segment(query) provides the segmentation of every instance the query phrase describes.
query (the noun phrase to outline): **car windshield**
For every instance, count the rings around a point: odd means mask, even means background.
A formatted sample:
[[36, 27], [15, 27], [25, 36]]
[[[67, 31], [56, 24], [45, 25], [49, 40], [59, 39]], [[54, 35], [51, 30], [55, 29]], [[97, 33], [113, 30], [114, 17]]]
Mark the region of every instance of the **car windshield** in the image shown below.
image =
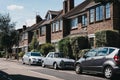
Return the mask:
[[33, 52], [32, 51], [31, 56], [43, 56], [39, 53], [37, 52]]
[[56, 58], [63, 58], [63, 57], [62, 53], [55, 53], [54, 56]]

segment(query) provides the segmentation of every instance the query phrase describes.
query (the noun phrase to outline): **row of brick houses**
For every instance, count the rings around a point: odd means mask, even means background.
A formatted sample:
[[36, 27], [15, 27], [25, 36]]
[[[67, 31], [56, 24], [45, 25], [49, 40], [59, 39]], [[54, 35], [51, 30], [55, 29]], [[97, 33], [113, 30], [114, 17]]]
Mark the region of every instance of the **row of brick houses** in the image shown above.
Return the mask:
[[23, 30], [22, 33], [20, 28], [19, 30], [21, 39], [20, 37], [19, 45], [16, 47], [14, 45], [14, 52], [17, 47], [18, 49], [19, 48], [21, 52], [21, 50], [26, 52], [29, 51], [29, 45], [32, 39], [33, 33], [34, 32], [36, 32], [38, 41], [39, 41], [39, 45], [41, 45], [47, 43], [51, 43], [55, 45], [56, 47], [56, 51], [58, 51], [57, 47], [57, 43], [62, 39], [67, 36], [88, 36], [89, 39], [91, 43], [91, 46], [94, 47], [94, 43], [95, 35], [94, 33], [97, 31], [104, 30], [116, 30], [120, 31], [120, 12], [119, 7], [120, 9], [120, 3], [107, 3], [103, 5], [100, 3], [95, 3], [94, 0], [86, 0], [78, 5], [76, 6], [74, 6], [74, 0], [64, 0], [63, 3], [63, 9], [59, 11], [55, 11], [49, 10], [46, 15], [44, 20], [38, 14], [36, 17], [36, 23], [30, 27], [28, 27], [24, 26], [22, 30]]

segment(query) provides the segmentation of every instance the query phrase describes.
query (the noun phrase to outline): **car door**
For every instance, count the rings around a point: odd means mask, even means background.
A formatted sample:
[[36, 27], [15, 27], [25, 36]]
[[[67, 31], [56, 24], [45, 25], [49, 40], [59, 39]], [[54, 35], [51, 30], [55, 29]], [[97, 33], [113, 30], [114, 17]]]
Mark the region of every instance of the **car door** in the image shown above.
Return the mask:
[[96, 49], [93, 49], [91, 50], [84, 55], [87, 56], [83, 58], [86, 60], [82, 61], [83, 70], [87, 70], [88, 71], [89, 70], [90, 72], [93, 68], [93, 59], [95, 56], [97, 52]]
[[29, 58], [31, 55], [30, 51], [29, 53], [28, 51], [26, 58], [27, 63], [29, 64]]
[[46, 65], [50, 65], [50, 60], [52, 56], [52, 53], [48, 53], [48, 54], [44, 60], [44, 64]]
[[27, 63], [27, 54], [29, 53], [26, 53], [23, 57], [24, 62]]
[[98, 48], [98, 51], [96, 55], [93, 59], [93, 71], [101, 72], [102, 70], [103, 65], [107, 58], [106, 59], [106, 55], [110, 54], [109, 53], [109, 49], [104, 47], [102, 48]]

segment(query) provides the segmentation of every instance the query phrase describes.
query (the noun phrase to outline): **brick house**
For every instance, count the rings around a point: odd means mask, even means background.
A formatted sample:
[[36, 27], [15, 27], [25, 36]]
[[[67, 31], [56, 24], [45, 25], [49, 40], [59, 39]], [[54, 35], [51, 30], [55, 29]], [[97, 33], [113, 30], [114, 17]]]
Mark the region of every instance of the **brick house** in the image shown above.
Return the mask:
[[88, 36], [91, 43], [91, 46], [94, 47], [95, 45], [94, 46], [95, 33], [96, 31], [105, 30], [119, 30], [120, 32], [120, 26], [119, 28], [120, 24], [119, 25], [120, 21], [120, 13], [119, 6], [120, 8], [120, 3], [107, 3], [103, 5], [99, 3], [96, 3], [92, 0], [86, 0], [80, 4], [79, 5], [75, 7], [64, 15], [64, 18], [68, 20], [69, 21], [69, 25], [66, 27], [69, 27], [70, 31], [70, 35], [73, 36], [81, 35], [82, 36]]
[[36, 24], [34, 24], [32, 28], [30, 28], [23, 32], [24, 34], [21, 35], [29, 35], [30, 33], [30, 38], [29, 36], [28, 39], [24, 39], [24, 40], [20, 46], [24, 46], [22, 45], [28, 46], [30, 41], [32, 40], [32, 34], [31, 32], [35, 31], [37, 33], [37, 37], [39, 42], [39, 45], [41, 45], [45, 43], [51, 43], [55, 45], [56, 47], [56, 51], [58, 51], [57, 44], [60, 40], [67, 36], [88, 36], [89, 39], [91, 43], [92, 48], [93, 47], [95, 47], [94, 43], [95, 37], [95, 32], [102, 30], [116, 30], [120, 31], [120, 12], [119, 7], [120, 9], [120, 3], [107, 3], [103, 5], [100, 3], [95, 3], [94, 0], [86, 0], [80, 4], [76, 6], [74, 6], [74, 0], [64, 0], [63, 3], [63, 9], [59, 11], [52, 11], [50, 10], [47, 12], [44, 20], [42, 19], [36, 19]]

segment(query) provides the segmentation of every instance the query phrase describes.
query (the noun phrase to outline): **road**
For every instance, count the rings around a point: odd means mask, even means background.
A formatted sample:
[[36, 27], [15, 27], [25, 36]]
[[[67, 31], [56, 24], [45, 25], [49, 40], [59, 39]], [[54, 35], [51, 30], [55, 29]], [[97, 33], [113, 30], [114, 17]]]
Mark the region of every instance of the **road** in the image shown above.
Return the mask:
[[[55, 70], [48, 68], [43, 68], [40, 66], [31, 65], [33, 66], [25, 65], [24, 65], [19, 61], [20, 62], [16, 61], [6, 60], [2, 58], [1, 60], [0, 58], [0, 80], [108, 80], [106, 79], [101, 75], [91, 74], [87, 74], [85, 73], [81, 75], [76, 74], [73, 70]], [[120, 78], [118, 79], [118, 77], [117, 77], [113, 79], [116, 79], [114, 80], [120, 80]]]

